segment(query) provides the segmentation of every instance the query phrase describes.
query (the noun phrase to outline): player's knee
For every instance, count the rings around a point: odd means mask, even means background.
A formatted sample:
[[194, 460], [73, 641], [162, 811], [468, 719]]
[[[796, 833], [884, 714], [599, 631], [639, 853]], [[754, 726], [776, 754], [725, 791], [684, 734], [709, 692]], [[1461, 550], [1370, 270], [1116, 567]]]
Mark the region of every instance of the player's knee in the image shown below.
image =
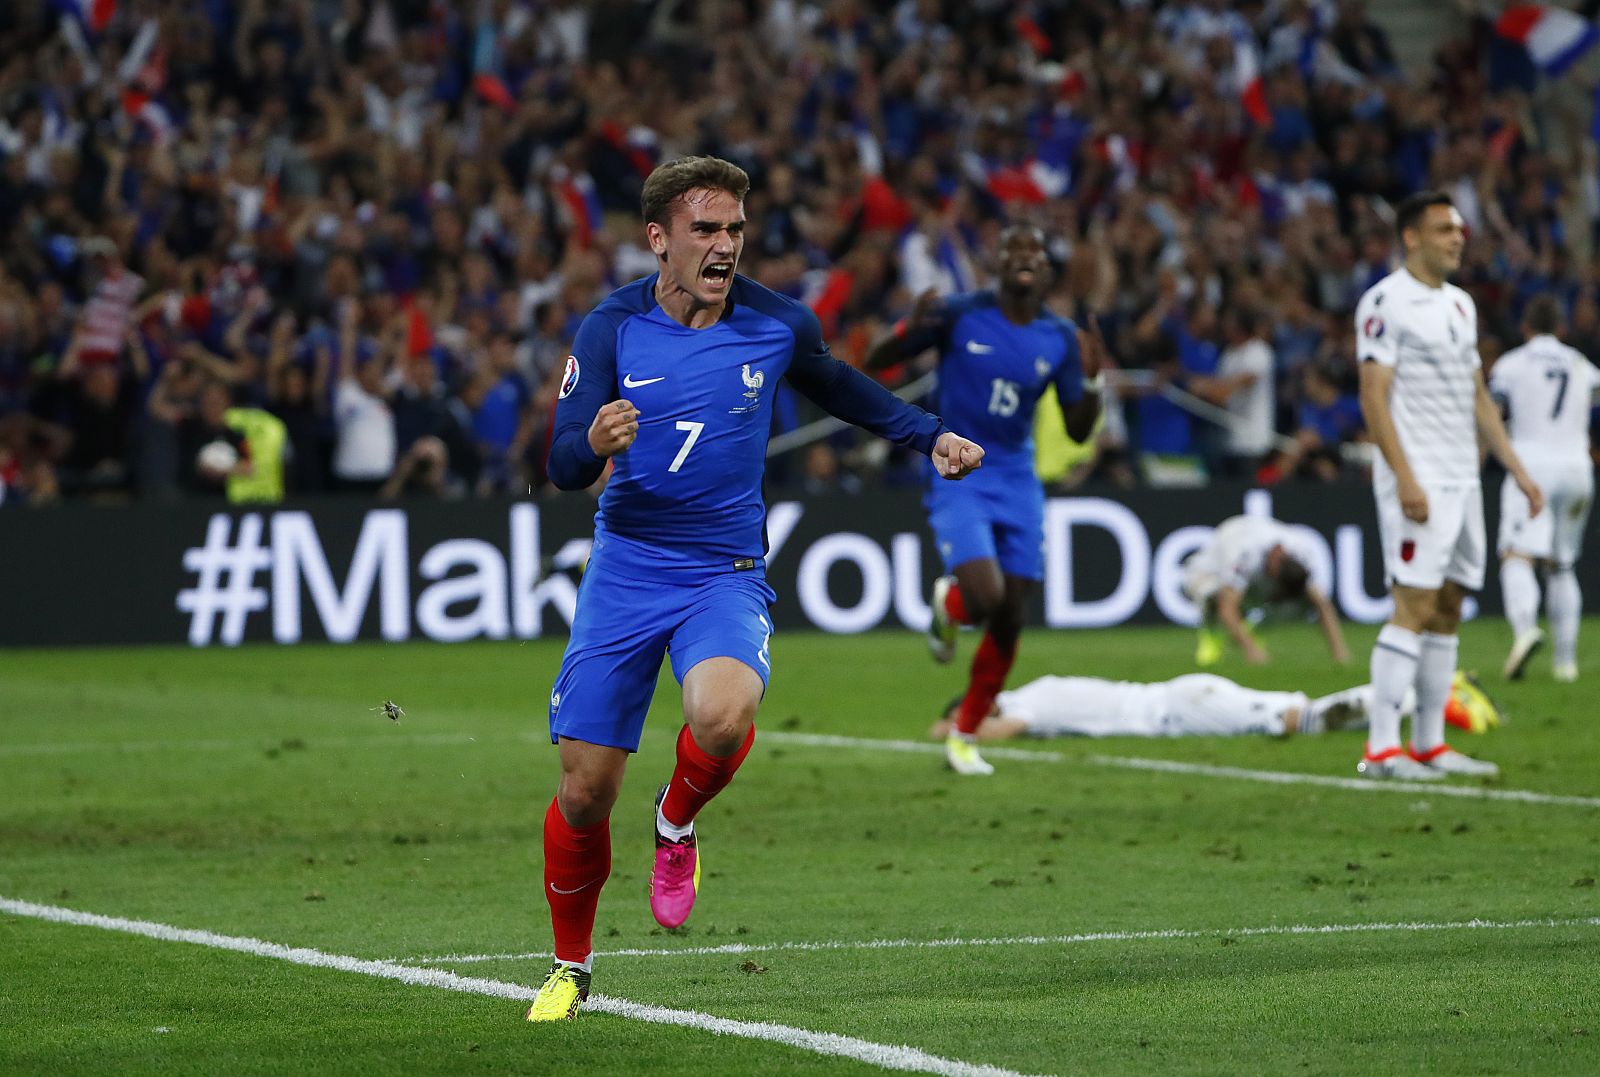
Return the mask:
[[561, 779], [557, 796], [558, 805], [563, 817], [573, 826], [589, 826], [607, 819], [620, 792], [620, 777], [607, 774], [588, 774], [564, 773]]
[[961, 595], [972, 624], [991, 626], [1001, 614], [1004, 608], [1003, 593], [985, 588], [970, 588], [963, 586]]
[[699, 705], [686, 719], [696, 743], [703, 750], [713, 756], [727, 756], [738, 750], [747, 736], [754, 720], [758, 700], [722, 699]]

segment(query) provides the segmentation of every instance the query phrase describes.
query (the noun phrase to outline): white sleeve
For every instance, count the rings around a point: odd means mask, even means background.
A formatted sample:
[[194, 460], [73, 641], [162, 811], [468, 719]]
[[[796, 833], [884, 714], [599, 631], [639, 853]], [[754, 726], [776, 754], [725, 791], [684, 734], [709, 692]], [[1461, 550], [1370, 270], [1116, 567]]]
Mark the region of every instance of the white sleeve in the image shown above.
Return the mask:
[[1388, 367], [1395, 367], [1398, 362], [1398, 333], [1396, 327], [1388, 325], [1383, 308], [1386, 288], [1381, 284], [1365, 292], [1358, 304], [1355, 316], [1355, 331], [1358, 362], [1371, 360]]
[[1516, 360], [1508, 354], [1500, 357], [1491, 367], [1487, 380], [1488, 386], [1493, 393], [1504, 394], [1509, 393], [1509, 382], [1511, 375], [1511, 369]]

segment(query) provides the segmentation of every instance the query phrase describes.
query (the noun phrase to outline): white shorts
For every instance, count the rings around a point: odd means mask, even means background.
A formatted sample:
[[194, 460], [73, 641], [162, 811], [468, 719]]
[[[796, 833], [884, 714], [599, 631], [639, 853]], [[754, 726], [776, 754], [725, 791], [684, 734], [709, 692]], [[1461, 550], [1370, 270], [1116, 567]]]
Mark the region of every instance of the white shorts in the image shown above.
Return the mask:
[[1482, 493], [1479, 486], [1423, 487], [1428, 501], [1428, 520], [1420, 524], [1404, 517], [1392, 476], [1382, 474], [1374, 476], [1374, 490], [1386, 578], [1389, 583], [1427, 590], [1437, 590], [1448, 578], [1471, 592], [1482, 589], [1487, 553]]
[[1202, 606], [1211, 601], [1223, 586], [1223, 575], [1221, 567], [1215, 564], [1209, 548], [1203, 548], [1189, 557], [1181, 565], [1182, 574], [1181, 586], [1184, 594], [1192, 601]]
[[1501, 493], [1501, 511], [1497, 546], [1501, 556], [1514, 552], [1530, 558], [1551, 560], [1560, 568], [1571, 568], [1580, 553], [1593, 495], [1593, 469], [1587, 459], [1576, 463], [1557, 466], [1527, 462], [1529, 473], [1544, 493], [1545, 506], [1538, 516], [1529, 517], [1529, 502], [1509, 476], [1504, 481]]

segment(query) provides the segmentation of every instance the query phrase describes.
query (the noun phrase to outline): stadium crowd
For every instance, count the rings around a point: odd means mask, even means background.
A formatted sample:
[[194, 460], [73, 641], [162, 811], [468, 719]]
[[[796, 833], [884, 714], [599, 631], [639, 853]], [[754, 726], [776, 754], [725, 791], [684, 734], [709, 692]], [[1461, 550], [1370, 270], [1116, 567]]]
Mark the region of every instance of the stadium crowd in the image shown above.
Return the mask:
[[[37, 4], [4, 5], [0, 13], [0, 475], [6, 506], [86, 497], [271, 496], [328, 490], [455, 496], [540, 490], [549, 419], [568, 344], [585, 312], [612, 288], [655, 269], [637, 221], [641, 181], [659, 161], [704, 152], [740, 163], [754, 178], [742, 272], [812, 305], [836, 354], [855, 364], [922, 291], [978, 288], [1002, 223], [1026, 219], [1044, 228], [1057, 272], [1051, 307], [1102, 330], [1124, 370], [1104, 431], [1056, 478], [1162, 482], [1211, 473], [1328, 479], [1361, 465], [1351, 315], [1358, 296], [1397, 262], [1391, 205], [1424, 185], [1449, 190], [1474, 234], [1459, 281], [1477, 299], [1487, 357], [1514, 343], [1522, 305], [1541, 291], [1561, 296], [1579, 349], [1600, 356], [1600, 289], [1591, 255], [1596, 209], [1581, 157], [1591, 143], [1530, 106], [1534, 69], [1479, 20], [1468, 37], [1443, 44], [1426, 78], [1406, 78], [1360, 0], [973, 0], [485, 0], [471, 5], [415, 0], [120, 0], [104, 26]], [[773, 476], [815, 490], [921, 480], [916, 461], [848, 440], [814, 444]], [[785, 395], [775, 424], [789, 430], [808, 416]], [[1229, 412], [1221, 426], [1191, 413], [1208, 405]], [[921, 373], [912, 362], [887, 374], [896, 385]]]

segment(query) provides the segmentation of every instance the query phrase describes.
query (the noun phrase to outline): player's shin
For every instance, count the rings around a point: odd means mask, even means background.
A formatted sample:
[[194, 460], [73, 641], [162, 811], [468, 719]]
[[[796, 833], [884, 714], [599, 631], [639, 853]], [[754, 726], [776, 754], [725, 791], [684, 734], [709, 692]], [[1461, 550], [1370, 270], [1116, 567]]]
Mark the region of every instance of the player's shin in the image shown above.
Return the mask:
[[1523, 557], [1511, 556], [1502, 561], [1500, 576], [1505, 612], [1514, 639], [1519, 639], [1534, 628], [1537, 617], [1539, 601], [1538, 585], [1533, 565]]
[[1392, 624], [1387, 624], [1381, 629], [1371, 655], [1370, 673], [1374, 696], [1369, 716], [1369, 729], [1366, 749], [1368, 758], [1376, 758], [1399, 749], [1401, 713], [1406, 694], [1416, 679], [1420, 648], [1419, 634]]
[[1415, 680], [1417, 696], [1416, 710], [1412, 724], [1412, 748], [1417, 755], [1424, 756], [1445, 743], [1445, 707], [1449, 699], [1458, 656], [1458, 636], [1425, 632], [1420, 635], [1420, 652]]
[[971, 669], [968, 689], [962, 700], [958, 715], [957, 730], [965, 736], [973, 736], [995, 701], [1015, 660], [1016, 644], [1014, 640], [1007, 645], [1002, 645], [992, 633], [985, 633], [974, 657]]
[[1557, 571], [1550, 576], [1547, 587], [1546, 604], [1553, 640], [1553, 660], [1557, 668], [1576, 666], [1576, 649], [1582, 605], [1582, 596], [1575, 572], [1569, 567]]
[[669, 838], [685, 837], [696, 815], [715, 796], [728, 785], [751, 749], [755, 736], [754, 725], [733, 754], [723, 757], [711, 755], [696, 742], [689, 727], [684, 725], [677, 740], [676, 766], [658, 810], [657, 829]]
[[574, 827], [562, 816], [557, 802], [553, 799], [544, 819], [544, 891], [551, 910], [556, 960], [589, 969], [592, 961], [592, 936], [599, 894], [611, 871], [611, 848], [609, 820], [583, 827]]

